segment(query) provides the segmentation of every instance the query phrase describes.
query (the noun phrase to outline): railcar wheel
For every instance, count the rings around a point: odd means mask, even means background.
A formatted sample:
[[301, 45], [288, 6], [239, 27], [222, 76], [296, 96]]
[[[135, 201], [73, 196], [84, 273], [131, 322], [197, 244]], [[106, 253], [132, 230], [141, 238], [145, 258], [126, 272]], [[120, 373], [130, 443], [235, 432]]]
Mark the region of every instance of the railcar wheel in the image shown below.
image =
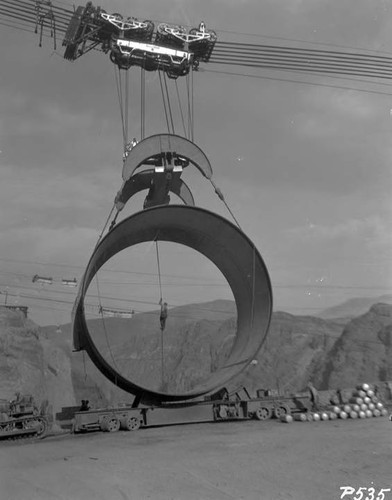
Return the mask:
[[135, 431], [139, 429], [141, 425], [139, 418], [135, 417], [127, 417], [122, 420], [121, 425], [122, 428], [128, 431]]
[[257, 420], [266, 420], [271, 418], [272, 414], [272, 412], [270, 408], [266, 407], [260, 407], [255, 411], [254, 416]]
[[274, 409], [274, 414], [276, 418], [280, 418], [285, 415], [288, 414], [288, 409], [283, 406], [279, 406]]
[[110, 432], [116, 432], [118, 431], [120, 427], [120, 423], [118, 419], [116, 417], [112, 417], [108, 419], [107, 424], [107, 431]]
[[102, 431], [107, 432], [114, 432], [118, 431], [120, 427], [120, 423], [118, 419], [115, 417], [105, 416], [102, 420], [100, 424], [100, 427]]

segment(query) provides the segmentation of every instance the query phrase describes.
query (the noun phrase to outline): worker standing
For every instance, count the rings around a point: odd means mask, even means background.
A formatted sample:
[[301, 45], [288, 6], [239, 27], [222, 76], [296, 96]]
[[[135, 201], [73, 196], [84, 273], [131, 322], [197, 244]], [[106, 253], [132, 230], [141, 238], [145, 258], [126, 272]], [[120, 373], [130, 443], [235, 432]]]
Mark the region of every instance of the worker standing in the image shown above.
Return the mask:
[[168, 314], [168, 307], [167, 303], [162, 301], [162, 299], [161, 297], [159, 304], [161, 305], [160, 320], [161, 330], [164, 331]]
[[310, 396], [310, 400], [312, 404], [312, 407], [313, 411], [318, 411], [319, 409], [319, 396], [318, 392], [311, 382], [309, 382], [308, 385], [308, 389]]

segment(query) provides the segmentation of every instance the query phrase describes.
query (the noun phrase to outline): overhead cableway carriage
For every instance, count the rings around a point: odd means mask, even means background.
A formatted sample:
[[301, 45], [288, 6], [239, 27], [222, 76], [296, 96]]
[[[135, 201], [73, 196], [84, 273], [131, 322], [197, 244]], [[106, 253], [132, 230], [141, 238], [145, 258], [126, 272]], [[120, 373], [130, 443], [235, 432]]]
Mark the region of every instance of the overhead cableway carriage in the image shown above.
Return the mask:
[[69, 60], [75, 60], [85, 53], [93, 49], [98, 49], [110, 54], [110, 60], [121, 69], [128, 69], [133, 66], [138, 66], [148, 71], [162, 70], [171, 78], [175, 79], [188, 74], [191, 69], [197, 69], [200, 61], [208, 62], [217, 39], [215, 32], [208, 30], [202, 21], [198, 28], [187, 30], [181, 26], [160, 23], [156, 28], [153, 22], [148, 20], [140, 21], [133, 17], [124, 18], [119, 13], [109, 14], [99, 7], [94, 7], [90, 1], [84, 6], [77, 7], [68, 25], [63, 41], [65, 48], [64, 57]]
[[[149, 189], [143, 209], [112, 226], [108, 232], [97, 245], [91, 257], [81, 282], [74, 308], [73, 321], [74, 346], [77, 351], [85, 350], [98, 368], [105, 376], [122, 389], [136, 396], [136, 403], [153, 404], [194, 399], [222, 388], [226, 382], [239, 374], [250, 364], [263, 344], [268, 331], [272, 310], [272, 294], [270, 281], [264, 261], [251, 241], [239, 227], [219, 215], [194, 205], [193, 197], [188, 187], [184, 188], [180, 177], [184, 168], [192, 164], [211, 182], [222, 200], [223, 196], [213, 182], [211, 165], [203, 151], [191, 141], [172, 134], [160, 134], [147, 138], [134, 146], [125, 160], [123, 170], [123, 185], [116, 197], [115, 203], [118, 213], [132, 196], [143, 189]], [[231, 351], [223, 365], [209, 374], [186, 393], [174, 394], [150, 390], [126, 378], [100, 353], [91, 336], [84, 312], [84, 299], [92, 280], [105, 263], [121, 251], [141, 243], [156, 241], [171, 242], [186, 246], [207, 257], [223, 274], [233, 294], [237, 309], [237, 331]], [[170, 205], [169, 192], [176, 192], [186, 205]]]

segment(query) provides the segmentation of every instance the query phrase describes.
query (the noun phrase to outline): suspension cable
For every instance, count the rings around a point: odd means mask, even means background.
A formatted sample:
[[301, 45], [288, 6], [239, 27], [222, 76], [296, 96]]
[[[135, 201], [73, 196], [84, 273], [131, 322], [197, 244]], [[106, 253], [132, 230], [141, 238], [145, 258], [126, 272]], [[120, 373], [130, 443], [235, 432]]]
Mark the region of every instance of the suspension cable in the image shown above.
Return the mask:
[[175, 80], [175, 84], [177, 97], [182, 123], [185, 138], [187, 138], [187, 134], [185, 122], [184, 115], [183, 111], [180, 97], [179, 92], [177, 80]]
[[[108, 216], [101, 232], [98, 238], [95, 249], [97, 247], [101, 240], [111, 217], [116, 207], [114, 203]], [[116, 216], [117, 217], [118, 213]]]
[[141, 117], [140, 128], [141, 140], [143, 140], [145, 136], [145, 69], [141, 67], [141, 83], [140, 81], [141, 89], [141, 101], [140, 105], [141, 111]]
[[[98, 272], [95, 277], [96, 279], [97, 294], [98, 298], [99, 307], [99, 311], [101, 315], [102, 324], [106, 342], [110, 356], [112, 360], [114, 368], [119, 372], [120, 372], [120, 370], [113, 355], [110, 345], [105, 321], [104, 316], [103, 307], [102, 307], [100, 291], [98, 276]], [[115, 384], [117, 387], [117, 375], [116, 373], [115, 380]]]
[[166, 121], [168, 132], [170, 135], [170, 128], [167, 110], [166, 104], [163, 87], [162, 82], [161, 71], [162, 70], [158, 69], [158, 73], [159, 77], [161, 90], [164, 109]]
[[160, 262], [159, 255], [158, 240], [156, 239], [155, 238], [156, 248], [157, 263], [158, 273], [159, 286], [160, 294], [160, 302], [162, 302], [163, 298], [162, 288], [161, 277]]
[[125, 121], [124, 115], [123, 96], [122, 90], [121, 79], [120, 69], [118, 67], [118, 73], [117, 75], [116, 68], [114, 65], [114, 69], [116, 85], [118, 100], [120, 108], [121, 121], [122, 125], [123, 140], [124, 152], [126, 151], [127, 139]]
[[187, 79], [187, 83], [188, 105], [188, 120], [189, 138], [193, 143], [194, 139], [194, 96], [193, 75], [193, 71], [192, 68], [189, 74], [188, 72]]
[[187, 90], [187, 97], [188, 117], [188, 137], [191, 141], [191, 119], [192, 121], [191, 112], [191, 106], [190, 87], [190, 77], [189, 72], [186, 76]]
[[165, 86], [166, 95], [169, 113], [172, 130], [173, 135], [175, 133], [173, 117], [171, 108], [170, 97], [168, 89], [166, 73], [164, 71], [163, 75], [163, 79]]
[[193, 70], [191, 67], [191, 118], [191, 141], [194, 142], [194, 77]]
[[212, 179], [209, 179], [210, 182], [214, 188], [215, 192], [224, 204], [226, 208], [235, 222], [238, 227], [238, 228], [242, 230], [240, 225], [229, 206], [226, 201], [222, 192], [218, 186], [216, 186], [216, 185]]
[[125, 153], [128, 142], [129, 117], [129, 72], [125, 71], [125, 113], [124, 140], [124, 153]]
[[[157, 263], [160, 295], [160, 299], [159, 303], [161, 306], [161, 314], [164, 306], [163, 303], [163, 298], [161, 278], [160, 262], [159, 255], [158, 241], [157, 236], [155, 240], [156, 248]], [[164, 383], [164, 335], [163, 337], [164, 328], [161, 323], [160, 333], [161, 347], [161, 381], [162, 389], [163, 391]]]

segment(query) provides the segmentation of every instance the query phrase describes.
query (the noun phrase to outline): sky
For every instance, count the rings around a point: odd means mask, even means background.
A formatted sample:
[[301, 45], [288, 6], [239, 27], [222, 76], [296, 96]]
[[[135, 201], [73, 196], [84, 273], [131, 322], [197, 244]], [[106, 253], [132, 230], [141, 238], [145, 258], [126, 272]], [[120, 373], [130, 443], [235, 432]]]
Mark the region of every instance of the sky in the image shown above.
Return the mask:
[[[221, 188], [230, 207], [245, 233], [252, 239], [267, 265], [273, 286], [274, 308], [295, 314], [313, 314], [353, 297], [377, 297], [392, 292], [391, 132], [392, 128], [392, 86], [385, 80], [362, 81], [267, 70], [248, 71], [240, 67], [205, 64], [194, 75], [194, 142], [204, 151], [212, 164], [214, 182]], [[0, 25], [0, 302], [28, 306], [31, 318], [40, 325], [69, 323], [76, 289], [62, 286], [62, 279], [80, 278], [97, 241], [122, 181], [122, 130], [113, 65], [104, 53], [91, 52], [72, 63], [63, 59], [63, 48], [58, 40], [56, 52], [49, 37], [39, 49], [36, 35]], [[197, 26], [201, 20], [217, 32], [219, 41], [259, 43], [332, 50], [381, 51], [392, 56], [392, 8], [389, 2], [357, 0], [235, 0], [146, 0], [132, 5], [122, 0], [108, 0], [100, 5], [107, 11], [144, 19]], [[143, 311], [156, 308], [159, 297], [155, 246], [145, 245], [128, 251], [109, 262], [102, 272], [101, 289], [91, 290], [91, 302], [97, 304], [97, 293], [107, 296], [106, 306]], [[170, 306], [233, 297], [223, 279], [210, 263], [189, 250], [168, 244], [161, 247], [161, 284]], [[146, 134], [167, 132], [157, 73], [146, 73]], [[199, 205], [231, 218], [207, 181], [195, 172], [183, 173]], [[130, 137], [140, 138], [140, 70], [130, 69]], [[53, 285], [32, 283], [34, 274], [53, 277]], [[124, 212], [124, 216], [140, 209], [144, 197], [138, 197]], [[63, 0], [58, 4], [70, 9], [73, 3]], [[184, 81], [178, 81], [180, 92], [184, 95]]]

